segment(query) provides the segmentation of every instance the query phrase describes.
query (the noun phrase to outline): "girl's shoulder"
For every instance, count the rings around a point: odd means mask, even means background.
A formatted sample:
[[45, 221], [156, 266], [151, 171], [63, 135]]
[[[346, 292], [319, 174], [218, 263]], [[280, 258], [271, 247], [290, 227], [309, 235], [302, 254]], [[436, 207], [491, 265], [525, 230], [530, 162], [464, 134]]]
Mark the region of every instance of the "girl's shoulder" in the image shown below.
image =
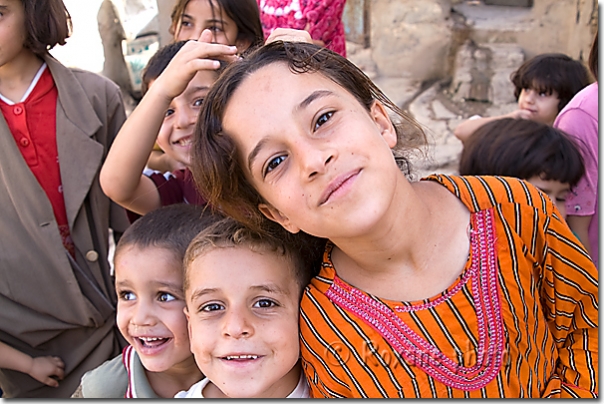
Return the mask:
[[74, 67], [67, 67], [52, 57], [48, 56], [45, 60], [58, 87], [71, 86], [78, 85], [82, 87], [88, 97], [92, 97], [99, 94], [114, 94], [120, 91], [119, 86], [109, 79], [100, 74]]
[[434, 181], [445, 187], [462, 201], [471, 212], [476, 212], [505, 205], [525, 206], [533, 210], [538, 210], [543, 214], [550, 215], [553, 211], [553, 202], [535, 187], [526, 181], [517, 178], [501, 176], [467, 176], [434, 174], [422, 179], [422, 181]]

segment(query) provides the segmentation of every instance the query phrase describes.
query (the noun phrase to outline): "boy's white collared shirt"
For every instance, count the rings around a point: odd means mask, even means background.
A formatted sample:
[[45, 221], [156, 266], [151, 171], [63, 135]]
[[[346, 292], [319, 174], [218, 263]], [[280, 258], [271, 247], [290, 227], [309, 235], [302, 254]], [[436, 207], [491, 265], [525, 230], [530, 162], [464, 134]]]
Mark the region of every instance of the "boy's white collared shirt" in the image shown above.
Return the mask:
[[[205, 378], [199, 382], [194, 384], [189, 390], [185, 391], [181, 391], [176, 394], [174, 398], [205, 398], [203, 395], [203, 390], [207, 385], [211, 381], [207, 378]], [[286, 398], [309, 398], [309, 387], [303, 373], [301, 372], [299, 381], [296, 387]]]

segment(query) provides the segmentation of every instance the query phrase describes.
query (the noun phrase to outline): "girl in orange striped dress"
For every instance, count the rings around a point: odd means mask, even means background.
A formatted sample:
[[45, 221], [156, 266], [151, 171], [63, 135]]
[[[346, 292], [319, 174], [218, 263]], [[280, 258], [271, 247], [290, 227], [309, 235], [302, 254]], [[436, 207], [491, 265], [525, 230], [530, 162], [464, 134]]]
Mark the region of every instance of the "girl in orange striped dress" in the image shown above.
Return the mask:
[[314, 397], [595, 397], [598, 391], [598, 273], [586, 252], [564, 222], [551, 199], [526, 181], [505, 177], [435, 175], [413, 182], [398, 167], [409, 167], [401, 152], [409, 151], [424, 140], [423, 131], [350, 62], [330, 51], [305, 43], [274, 42], [232, 66], [216, 82], [201, 113], [194, 146], [192, 171], [204, 197], [224, 212], [253, 227], [269, 218], [293, 233], [307, 233], [327, 240], [320, 271], [307, 288], [301, 302], [301, 349], [304, 369]]

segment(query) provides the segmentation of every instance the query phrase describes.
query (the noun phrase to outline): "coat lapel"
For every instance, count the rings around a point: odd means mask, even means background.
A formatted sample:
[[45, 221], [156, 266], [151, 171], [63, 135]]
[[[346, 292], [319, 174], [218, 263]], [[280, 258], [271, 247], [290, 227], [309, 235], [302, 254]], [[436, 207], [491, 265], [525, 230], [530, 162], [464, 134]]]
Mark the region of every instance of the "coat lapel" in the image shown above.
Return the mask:
[[72, 229], [76, 217], [92, 184], [98, 173], [104, 154], [104, 147], [92, 137], [102, 125], [90, 101], [73, 72], [61, 65], [51, 57], [46, 57], [46, 61], [49, 67], [58, 90], [56, 133], [61, 175], [65, 205], [69, 225]]

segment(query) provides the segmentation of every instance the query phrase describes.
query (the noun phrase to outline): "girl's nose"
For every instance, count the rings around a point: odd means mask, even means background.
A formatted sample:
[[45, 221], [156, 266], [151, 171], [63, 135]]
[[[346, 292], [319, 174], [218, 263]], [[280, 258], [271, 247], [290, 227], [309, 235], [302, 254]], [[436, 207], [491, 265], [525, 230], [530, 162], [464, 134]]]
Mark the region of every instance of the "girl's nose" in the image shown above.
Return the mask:
[[335, 152], [329, 147], [317, 147], [310, 142], [302, 142], [298, 150], [299, 158], [301, 162], [301, 166], [302, 174], [305, 179], [311, 179], [320, 174], [324, 173], [329, 163], [333, 161], [335, 157]]

